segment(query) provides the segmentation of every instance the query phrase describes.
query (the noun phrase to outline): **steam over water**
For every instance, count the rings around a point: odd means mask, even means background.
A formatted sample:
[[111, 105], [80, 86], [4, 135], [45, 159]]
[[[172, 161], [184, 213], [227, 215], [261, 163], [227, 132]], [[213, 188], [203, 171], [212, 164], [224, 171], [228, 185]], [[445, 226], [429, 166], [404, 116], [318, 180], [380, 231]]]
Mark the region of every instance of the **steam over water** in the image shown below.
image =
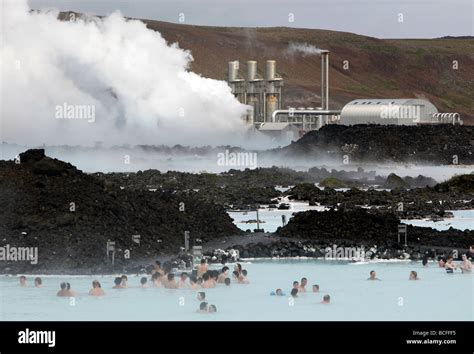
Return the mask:
[[119, 12], [102, 19], [94, 18], [82, 19], [71, 16], [68, 21], [57, 20], [58, 12], [30, 12], [26, 0], [2, 0], [3, 13], [2, 36], [3, 40], [0, 56], [2, 80], [1, 92], [2, 102], [2, 141], [23, 144], [49, 144], [90, 145], [97, 141], [113, 144], [176, 144], [197, 145], [231, 143], [236, 144], [241, 141], [246, 129], [240, 119], [247, 109], [234, 98], [226, 82], [204, 78], [190, 71], [189, 67], [193, 59], [191, 53], [174, 44], [168, 44], [158, 32], [148, 30], [142, 22], [124, 19]]

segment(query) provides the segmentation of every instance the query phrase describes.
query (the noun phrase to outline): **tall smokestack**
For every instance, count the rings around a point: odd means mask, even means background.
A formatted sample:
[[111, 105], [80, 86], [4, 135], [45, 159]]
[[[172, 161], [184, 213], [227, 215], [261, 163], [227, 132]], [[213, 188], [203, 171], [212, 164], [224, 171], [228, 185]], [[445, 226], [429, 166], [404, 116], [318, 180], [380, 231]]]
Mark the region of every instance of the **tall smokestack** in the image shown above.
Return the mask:
[[329, 64], [329, 51], [325, 50], [324, 50], [322, 51], [321, 52], [321, 106], [322, 110], [328, 110], [329, 106], [329, 88], [328, 84], [329, 76], [328, 78]]

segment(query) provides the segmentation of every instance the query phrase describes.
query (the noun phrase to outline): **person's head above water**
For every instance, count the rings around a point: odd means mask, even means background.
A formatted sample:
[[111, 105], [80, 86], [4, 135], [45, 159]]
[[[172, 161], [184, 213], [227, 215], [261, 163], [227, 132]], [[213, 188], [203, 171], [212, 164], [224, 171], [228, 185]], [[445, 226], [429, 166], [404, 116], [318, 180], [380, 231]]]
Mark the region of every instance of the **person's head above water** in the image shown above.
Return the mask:
[[35, 287], [40, 287], [42, 284], [42, 279], [40, 277], [36, 277], [34, 280]]
[[114, 283], [116, 286], [120, 286], [122, 282], [122, 278], [121, 277], [117, 277], [114, 279]]
[[208, 303], [206, 302], [201, 302], [200, 306], [200, 310], [203, 311], [207, 311], [208, 309]]
[[198, 292], [197, 295], [197, 299], [200, 301], [204, 300], [206, 296], [205, 292]]
[[201, 266], [202, 265], [206, 264], [206, 259], [202, 258], [200, 262]]
[[277, 290], [276, 288], [275, 294], [279, 296], [281, 296], [283, 294], [282, 289], [278, 288]]
[[298, 281], [294, 281], [293, 284], [293, 288], [298, 288], [299, 286], [299, 282]]
[[210, 305], [208, 309], [209, 313], [215, 313], [217, 311], [216, 306], [212, 304], [213, 305]]
[[225, 278], [224, 282], [226, 286], [230, 286], [231, 282], [231, 279], [227, 277], [228, 278]]
[[173, 273], [169, 273], [167, 276], [167, 280], [169, 281], [173, 281], [174, 279], [174, 274]]
[[197, 279], [196, 276], [192, 275], [189, 277], [190, 284], [195, 284], [197, 283]]
[[141, 285], [145, 285], [147, 282], [147, 278], [146, 277], [142, 277], [140, 281]]
[[243, 271], [242, 269], [242, 274], [243, 276], [247, 276], [248, 273], [246, 269], [244, 269]]
[[26, 276], [23, 276], [23, 275], [19, 277], [20, 286], [21, 285], [26, 285]]
[[324, 295], [323, 299], [323, 303], [329, 304], [330, 302], [330, 295]]
[[235, 278], [238, 278], [239, 276], [239, 272], [236, 270], [234, 270], [233, 273], [232, 273]]
[[61, 282], [60, 285], [61, 290], [66, 290], [67, 286], [66, 282]]
[[312, 286], [313, 293], [314, 292], [319, 292], [319, 285], [315, 284]]
[[417, 277], [417, 272], [415, 271], [411, 271], [409, 277], [411, 280], [415, 280], [419, 279]]
[[93, 289], [94, 288], [101, 288], [101, 285], [99, 281], [95, 280], [92, 282]]
[[203, 279], [203, 281], [208, 281], [210, 277], [208, 273], [206, 273], [208, 272], [204, 273], [202, 277]]
[[301, 287], [302, 287], [306, 286], [307, 282], [307, 278], [305, 277], [304, 276], [301, 280], [301, 284], [300, 282]]
[[158, 259], [155, 263], [156, 266], [161, 268], [161, 263]]
[[180, 278], [183, 282], [184, 281], [186, 280], [188, 276], [186, 272], [182, 272], [180, 276]]
[[291, 295], [292, 297], [296, 297], [298, 293], [298, 289], [297, 288], [293, 288], [291, 291]]
[[230, 267], [224, 266], [221, 271], [221, 273], [225, 273], [228, 272], [229, 268]]
[[238, 263], [234, 266], [234, 270], [238, 272], [239, 273], [241, 273], [242, 269], [242, 267], [240, 263]]

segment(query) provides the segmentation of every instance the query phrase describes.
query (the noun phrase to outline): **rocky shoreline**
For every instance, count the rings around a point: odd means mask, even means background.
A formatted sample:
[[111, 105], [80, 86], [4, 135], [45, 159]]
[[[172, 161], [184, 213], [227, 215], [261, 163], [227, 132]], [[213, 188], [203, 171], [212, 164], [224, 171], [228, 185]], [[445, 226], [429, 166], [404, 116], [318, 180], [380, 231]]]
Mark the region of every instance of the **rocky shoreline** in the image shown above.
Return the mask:
[[[331, 247], [362, 248], [370, 252], [370, 258], [387, 259], [420, 259], [424, 254], [446, 255], [454, 249], [461, 251], [474, 244], [474, 230], [456, 230], [438, 231], [428, 228], [407, 226], [408, 246], [404, 247], [397, 242], [397, 228], [401, 218], [446, 217], [449, 209], [473, 209], [474, 175], [458, 176], [448, 181], [423, 188], [408, 189], [398, 186], [403, 180], [391, 175], [386, 180], [397, 187], [390, 190], [360, 189], [338, 190], [327, 184], [323, 190], [302, 178], [294, 187], [284, 192], [275, 189], [275, 183], [309, 176], [290, 170], [275, 169], [278, 173], [269, 178], [273, 170], [261, 170], [230, 171], [224, 175], [172, 173], [163, 174], [152, 170], [126, 176], [122, 174], [85, 174], [69, 163], [47, 157], [41, 148], [20, 154], [20, 161], [0, 161], [0, 202], [4, 207], [0, 211], [1, 247], [32, 247], [38, 250], [39, 258], [36, 264], [10, 259], [3, 259], [0, 247], [0, 273], [49, 273], [88, 274], [135, 273], [147, 271], [156, 257], [179, 265], [189, 263], [189, 256], [182, 255], [185, 231], [190, 231], [190, 245], [203, 245], [204, 255], [212, 262], [235, 261], [242, 258], [293, 257], [323, 257]], [[275, 203], [274, 207], [285, 210], [284, 195], [294, 200], [305, 200], [311, 205], [324, 205], [330, 210], [300, 212], [274, 234], [245, 233], [236, 227], [227, 212], [230, 207], [257, 207], [265, 203]], [[108, 241], [115, 241], [114, 266], [107, 255], [106, 245]], [[254, 191], [266, 191], [262, 195]]]

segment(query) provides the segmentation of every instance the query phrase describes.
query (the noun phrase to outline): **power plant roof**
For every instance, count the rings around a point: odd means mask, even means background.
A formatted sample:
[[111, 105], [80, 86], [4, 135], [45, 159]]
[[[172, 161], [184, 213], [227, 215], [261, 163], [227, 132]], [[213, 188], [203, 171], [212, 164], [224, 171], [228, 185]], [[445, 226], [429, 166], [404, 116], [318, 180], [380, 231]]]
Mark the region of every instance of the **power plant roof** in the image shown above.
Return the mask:
[[412, 125], [425, 122], [431, 122], [434, 114], [439, 113], [434, 105], [427, 100], [414, 98], [394, 99], [385, 99], [373, 98], [371, 99], [357, 99], [350, 102], [344, 106], [341, 112], [340, 123], [345, 125], [366, 124], [385, 124], [408, 125]]

